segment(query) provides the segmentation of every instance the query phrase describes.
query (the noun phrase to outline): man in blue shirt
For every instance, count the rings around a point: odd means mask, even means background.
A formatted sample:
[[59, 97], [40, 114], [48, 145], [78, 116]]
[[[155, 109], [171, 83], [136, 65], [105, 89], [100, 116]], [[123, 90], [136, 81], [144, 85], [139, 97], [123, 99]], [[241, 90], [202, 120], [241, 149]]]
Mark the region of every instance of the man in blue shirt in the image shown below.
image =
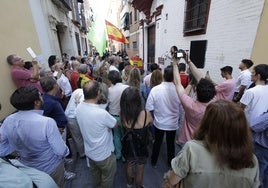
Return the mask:
[[69, 150], [62, 139], [57, 127], [56, 123], [53, 119], [42, 115], [43, 111], [39, 109], [43, 106], [43, 101], [39, 92], [38, 89], [33, 86], [29, 86], [25, 87], [22, 87], [16, 90], [12, 95], [10, 99], [11, 104], [19, 111], [7, 117], [0, 128], [0, 156], [5, 156], [13, 152], [17, 152], [21, 163], [27, 166], [32, 167], [47, 173], [52, 177], [59, 187], [63, 187], [64, 183], [64, 166], [63, 161], [65, 156], [69, 155]]
[[265, 188], [268, 187], [268, 111], [266, 112], [260, 116], [259, 116], [251, 121], [251, 128], [255, 145], [255, 155], [256, 155], [258, 159], [260, 172], [261, 188]]
[[53, 118], [56, 122], [60, 132], [63, 133], [64, 130], [68, 122], [63, 109], [61, 105], [59, 97], [57, 95], [59, 94], [60, 90], [60, 88], [56, 80], [52, 77], [45, 77], [41, 79], [41, 85], [44, 92], [43, 96], [44, 104], [43, 108], [44, 110], [44, 114], [45, 116]]

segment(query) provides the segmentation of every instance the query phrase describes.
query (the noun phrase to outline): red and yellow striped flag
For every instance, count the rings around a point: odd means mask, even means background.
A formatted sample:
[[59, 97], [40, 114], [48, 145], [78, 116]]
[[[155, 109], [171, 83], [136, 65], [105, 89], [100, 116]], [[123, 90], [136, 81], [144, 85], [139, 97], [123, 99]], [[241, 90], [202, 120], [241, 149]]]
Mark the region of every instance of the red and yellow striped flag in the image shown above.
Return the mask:
[[121, 31], [115, 26], [106, 20], [105, 21], [107, 30], [108, 38], [116, 41], [121, 42], [125, 44], [126, 44], [130, 43], [128, 41]]

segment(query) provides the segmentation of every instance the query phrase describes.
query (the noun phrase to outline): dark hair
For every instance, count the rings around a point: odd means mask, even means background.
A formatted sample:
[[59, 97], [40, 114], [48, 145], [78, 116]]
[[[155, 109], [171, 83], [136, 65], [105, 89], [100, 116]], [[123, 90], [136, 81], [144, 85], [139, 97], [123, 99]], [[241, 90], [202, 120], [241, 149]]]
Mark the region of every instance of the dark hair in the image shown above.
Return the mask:
[[173, 45], [175, 46], [170, 47], [173, 48], [175, 52], [179, 50], [178, 49], [177, 46]]
[[249, 59], [242, 59], [241, 63], [242, 61], [243, 65], [244, 63], [246, 67], [249, 68], [254, 64], [253, 61], [252, 61]]
[[81, 59], [81, 64], [85, 64], [85, 63], [87, 59], [88, 58], [84, 57], [82, 58]]
[[201, 78], [196, 87], [196, 92], [198, 101], [203, 103], [207, 103], [208, 102], [212, 99], [213, 99], [216, 94], [216, 92], [214, 84], [210, 81], [206, 79], [202, 78]]
[[71, 57], [70, 59], [71, 61], [76, 60], [76, 57], [72, 56]]
[[13, 54], [8, 56], [7, 57], [7, 61], [9, 65], [13, 65], [14, 58], [15, 54]]
[[267, 82], [268, 76], [268, 65], [264, 64], [261, 64], [257, 65], [253, 68], [255, 72], [256, 76], [258, 73], [260, 76], [260, 80]]
[[22, 87], [15, 90], [13, 94], [11, 95], [10, 100], [11, 105], [17, 109], [18, 110], [30, 110], [34, 109], [35, 104], [35, 100], [36, 101], [40, 100], [40, 95], [39, 91], [36, 87], [32, 86], [25, 86], [27, 87]]
[[253, 146], [251, 132], [246, 118], [243, 110], [236, 104], [230, 101], [224, 100], [218, 100], [218, 101], [210, 103], [207, 107], [204, 115], [202, 119], [199, 127], [195, 133], [194, 139], [198, 140], [202, 140], [205, 142], [206, 146], [210, 152], [216, 155], [216, 158], [220, 165], [226, 165], [230, 168], [235, 170], [239, 170], [243, 168], [248, 168], [254, 166], [253, 159]]
[[117, 82], [118, 83], [122, 82], [122, 79], [119, 72], [115, 70], [113, 70], [108, 73], [108, 78], [111, 82], [114, 86]]
[[166, 82], [172, 82], [174, 77], [173, 76], [173, 66], [170, 65], [168, 66], [164, 69], [164, 78]]
[[40, 79], [40, 83], [42, 88], [44, 92], [48, 92], [52, 90], [53, 89], [55, 84], [57, 84], [57, 82], [54, 77], [53, 77], [47, 76], [49, 77], [44, 77]]
[[114, 57], [110, 57], [108, 61], [110, 65], [113, 65], [115, 62], [115, 58]]
[[150, 71], [153, 72], [155, 70], [159, 69], [159, 68], [158, 64], [154, 63], [150, 65]]
[[56, 62], [55, 63], [56, 57], [56, 55], [51, 55], [48, 59], [48, 63], [49, 67], [52, 67]]
[[231, 75], [233, 70], [234, 69], [230, 66], [225, 66], [226, 67], [222, 67], [220, 70], [225, 73], [227, 73]]
[[178, 66], [178, 70], [181, 71], [186, 71], [186, 64], [184, 63], [179, 63]]
[[84, 84], [83, 89], [84, 97], [86, 100], [89, 99], [96, 99], [98, 97], [100, 89], [100, 85], [99, 82], [98, 82], [94, 80], [90, 81], [88, 81]]
[[139, 115], [142, 110], [141, 99], [140, 94], [138, 88], [134, 87], [127, 87], [123, 92], [121, 96], [120, 105], [120, 110], [121, 108], [120, 114], [121, 120], [123, 124], [129, 124], [136, 123]]

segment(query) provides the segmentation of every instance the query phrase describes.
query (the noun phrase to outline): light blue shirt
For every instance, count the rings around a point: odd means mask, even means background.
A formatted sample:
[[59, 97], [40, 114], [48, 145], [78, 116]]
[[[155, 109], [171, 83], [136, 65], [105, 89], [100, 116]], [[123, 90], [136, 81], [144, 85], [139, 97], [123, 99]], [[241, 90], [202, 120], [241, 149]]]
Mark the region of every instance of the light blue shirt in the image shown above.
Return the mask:
[[27, 166], [32, 167], [50, 174], [54, 171], [63, 160], [63, 158], [69, 154], [69, 150], [62, 138], [60, 134], [55, 121], [51, 118], [43, 116], [41, 110], [29, 110], [25, 111], [19, 111], [7, 117], [0, 128], [1, 139], [0, 142], [0, 156], [5, 156], [9, 154], [14, 151], [18, 152], [19, 156], [20, 156], [19, 161]]
[[264, 147], [268, 149], [268, 112], [266, 112], [251, 121], [251, 128], [253, 132], [253, 138], [255, 142]]

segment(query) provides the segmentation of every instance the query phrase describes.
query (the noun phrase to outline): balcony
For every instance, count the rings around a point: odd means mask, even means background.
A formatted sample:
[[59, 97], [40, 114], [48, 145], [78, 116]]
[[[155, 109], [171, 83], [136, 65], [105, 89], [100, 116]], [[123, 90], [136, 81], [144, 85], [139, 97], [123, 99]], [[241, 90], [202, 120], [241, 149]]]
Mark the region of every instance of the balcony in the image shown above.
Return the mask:
[[71, 8], [70, 0], [52, 0], [52, 1], [57, 7], [61, 8], [66, 12], [73, 10]]

